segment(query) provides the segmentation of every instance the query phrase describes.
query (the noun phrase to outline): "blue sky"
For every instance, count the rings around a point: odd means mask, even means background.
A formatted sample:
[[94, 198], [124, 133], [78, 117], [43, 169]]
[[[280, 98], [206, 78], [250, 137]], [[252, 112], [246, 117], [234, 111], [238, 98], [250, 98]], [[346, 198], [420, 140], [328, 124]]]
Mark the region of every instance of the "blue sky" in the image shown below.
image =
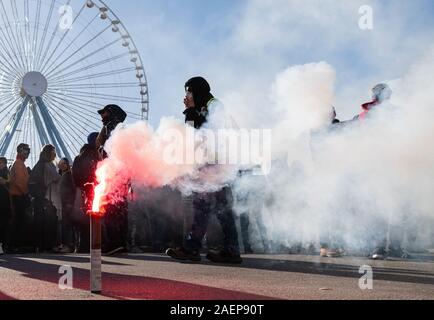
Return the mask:
[[[191, 76], [202, 75], [208, 78], [216, 95], [222, 98], [232, 97], [238, 94], [245, 100], [253, 99], [250, 110], [259, 111], [277, 74], [289, 66], [325, 60], [337, 70], [336, 99], [338, 113], [344, 118], [356, 113], [360, 104], [368, 97], [369, 88], [376, 82], [400, 78], [409, 68], [434, 42], [434, 2], [427, 0], [408, 1], [404, 0], [385, 1], [363, 0], [346, 1], [290, 0], [243, 0], [237, 1], [221, 0], [215, 1], [205, 0], [145, 0], [138, 1], [106, 0], [108, 4], [125, 23], [140, 50], [146, 69], [150, 87], [151, 103], [151, 124], [156, 126], [162, 116], [182, 117], [183, 83]], [[371, 5], [374, 10], [374, 28], [371, 32], [358, 29], [358, 8], [365, 4]]]

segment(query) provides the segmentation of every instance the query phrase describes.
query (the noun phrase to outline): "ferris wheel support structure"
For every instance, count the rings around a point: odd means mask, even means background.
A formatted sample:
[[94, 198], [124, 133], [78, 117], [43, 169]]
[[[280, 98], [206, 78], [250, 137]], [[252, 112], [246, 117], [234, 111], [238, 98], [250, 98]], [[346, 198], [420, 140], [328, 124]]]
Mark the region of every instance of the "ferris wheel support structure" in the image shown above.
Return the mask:
[[35, 152], [31, 154], [29, 165], [35, 164], [40, 156], [36, 153], [49, 143], [55, 146], [58, 156], [70, 159], [79, 153], [89, 134], [100, 130], [102, 120], [96, 112], [106, 104], [120, 104], [132, 120], [149, 120], [149, 95], [147, 79], [142, 59], [134, 41], [124, 24], [114, 12], [107, 6], [106, 1], [96, 0], [24, 0], [20, 2], [13, 0], [0, 0], [0, 127], [6, 128], [0, 135], [0, 156], [4, 156], [10, 161], [14, 160], [17, 146], [21, 143], [28, 143]]

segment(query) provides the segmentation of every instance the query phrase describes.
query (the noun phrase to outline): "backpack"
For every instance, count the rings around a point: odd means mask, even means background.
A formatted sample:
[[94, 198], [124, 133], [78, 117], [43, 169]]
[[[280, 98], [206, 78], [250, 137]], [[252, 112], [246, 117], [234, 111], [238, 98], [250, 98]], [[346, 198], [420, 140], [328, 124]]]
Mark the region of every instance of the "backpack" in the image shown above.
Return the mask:
[[47, 191], [47, 187], [45, 185], [45, 163], [40, 161], [39, 161], [31, 171], [29, 179], [29, 192], [30, 194], [33, 198], [44, 199]]
[[95, 178], [95, 173], [97, 165], [97, 161], [93, 159], [88, 155], [82, 154], [75, 158], [72, 169], [73, 179], [75, 186], [83, 190], [86, 184], [94, 182]]

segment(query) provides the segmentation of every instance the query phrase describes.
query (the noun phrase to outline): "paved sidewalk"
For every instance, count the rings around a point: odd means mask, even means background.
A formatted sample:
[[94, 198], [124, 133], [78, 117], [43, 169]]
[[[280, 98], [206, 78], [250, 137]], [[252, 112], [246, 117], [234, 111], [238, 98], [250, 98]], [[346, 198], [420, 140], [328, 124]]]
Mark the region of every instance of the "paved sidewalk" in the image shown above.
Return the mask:
[[[154, 254], [142, 254], [113, 257], [104, 257], [103, 274], [103, 294], [99, 296], [89, 294], [89, 257], [84, 255], [10, 256], [0, 257], [0, 299], [59, 299], [63, 300], [102, 299], [204, 300], [309, 299], [434, 299], [434, 259], [403, 261], [375, 261], [349, 257], [334, 259], [311, 256], [285, 255], [252, 255], [244, 256], [244, 263], [239, 266], [214, 265], [204, 260], [202, 264], [184, 264], [173, 261], [164, 255]], [[373, 290], [360, 290], [359, 285], [359, 269], [363, 264], [372, 266], [374, 274]], [[65, 265], [72, 266], [74, 290], [61, 290], [58, 285], [60, 277], [59, 268]]]

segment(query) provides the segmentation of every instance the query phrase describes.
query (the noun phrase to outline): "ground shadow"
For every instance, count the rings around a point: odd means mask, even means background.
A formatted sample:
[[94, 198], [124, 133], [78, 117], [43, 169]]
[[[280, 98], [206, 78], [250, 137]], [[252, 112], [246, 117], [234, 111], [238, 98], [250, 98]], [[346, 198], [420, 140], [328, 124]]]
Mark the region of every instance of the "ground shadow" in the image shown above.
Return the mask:
[[[60, 261], [68, 263], [89, 263], [90, 261], [90, 257], [88, 256], [66, 255], [30, 255], [32, 256], [27, 256], [29, 258], [36, 258], [41, 260], [45, 260]], [[102, 259], [104, 264], [114, 266], [132, 266], [129, 264], [127, 264], [116, 262], [107, 261], [103, 255]], [[25, 255], [12, 255], [9, 257], [22, 258], [26, 258], [26, 257]]]
[[[177, 281], [147, 277], [123, 275], [103, 272], [103, 296], [118, 299], [171, 300], [273, 300], [273, 298], [259, 295], [193, 284]], [[38, 280], [54, 284], [58, 284], [61, 275], [58, 272], [59, 266], [11, 256], [7, 256], [0, 267], [20, 272], [27, 278]], [[89, 279], [90, 275], [89, 270], [78, 268], [73, 268], [74, 274], [74, 288], [89, 291]]]
[[[352, 278], [360, 279], [359, 266], [355, 266], [336, 263], [317, 262], [295, 261], [281, 260], [249, 257], [251, 256], [243, 256], [243, 263], [239, 265], [216, 264], [228, 268], [242, 268], [262, 270], [308, 274]], [[434, 269], [432, 273], [417, 270], [373, 267], [374, 279], [387, 281], [434, 285]], [[129, 255], [121, 256], [124, 259], [130, 259], [148, 261], [168, 262], [179, 263], [162, 254], [161, 255], [127, 256]], [[202, 257], [202, 265], [216, 265], [211, 263]]]

